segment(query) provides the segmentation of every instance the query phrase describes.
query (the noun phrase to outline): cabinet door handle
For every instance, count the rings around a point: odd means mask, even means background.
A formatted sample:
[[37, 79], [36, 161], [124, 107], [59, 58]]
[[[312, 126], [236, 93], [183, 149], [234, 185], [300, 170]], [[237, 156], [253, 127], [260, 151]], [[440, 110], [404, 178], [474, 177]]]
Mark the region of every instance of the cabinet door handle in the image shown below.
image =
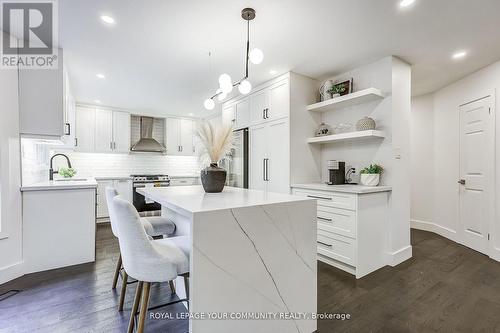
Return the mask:
[[333, 247], [331, 246], [333, 245], [329, 244], [319, 241], [317, 241], [317, 243], [328, 247]]
[[267, 158], [264, 159], [265, 163], [265, 181], [269, 181], [269, 159]]
[[331, 222], [333, 221], [333, 219], [325, 218], [317, 216], [317, 219], [324, 221]]
[[265, 110], [265, 119], [269, 119], [268, 113], [269, 109], [267, 107]]
[[113, 149], [113, 144], [114, 143], [110, 142], [110, 149]]
[[317, 199], [328, 200], [332, 200], [331, 198], [323, 197], [319, 196], [307, 195], [307, 197]]
[[78, 139], [79, 138], [75, 137], [75, 142], [74, 146], [77, 147], [78, 145]]
[[65, 123], [66, 129], [65, 133], [63, 134], [67, 135], [70, 135], [71, 133], [71, 127], [70, 123]]
[[266, 159], [264, 159], [266, 158], [262, 159], [262, 180], [265, 181], [266, 181]]
[[263, 109], [262, 112], [262, 118], [265, 119], [266, 119], [265, 116], [265, 109]]

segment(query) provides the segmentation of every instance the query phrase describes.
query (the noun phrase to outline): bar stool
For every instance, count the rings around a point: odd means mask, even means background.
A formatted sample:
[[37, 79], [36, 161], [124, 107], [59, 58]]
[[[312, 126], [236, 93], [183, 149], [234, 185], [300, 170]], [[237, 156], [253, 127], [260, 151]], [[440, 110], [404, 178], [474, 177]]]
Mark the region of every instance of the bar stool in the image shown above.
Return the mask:
[[178, 300], [161, 305], [162, 306], [188, 301], [189, 266], [190, 246], [189, 236], [183, 236], [154, 240], [148, 238], [143, 229], [140, 217], [132, 204], [117, 195], [112, 201], [114, 213], [118, 221], [117, 225], [118, 237], [124, 268], [128, 275], [139, 281], [137, 287], [128, 328], [128, 332], [132, 332], [134, 327], [136, 313], [140, 305], [137, 329], [139, 333], [143, 333], [149, 301], [151, 283], [172, 281], [183, 275], [187, 298]]
[[[172, 220], [162, 217], [143, 217], [140, 221], [147, 235], [153, 238], [163, 237], [165, 235], [170, 235], [174, 233], [176, 228], [175, 224]], [[106, 187], [105, 191], [108, 209], [110, 216], [111, 228], [114, 236], [118, 238], [116, 223], [119, 223], [115, 215], [113, 207], [111, 203], [114, 197], [118, 195], [117, 190], [111, 187]], [[123, 273], [119, 304], [119, 311], [123, 311], [123, 306], [126, 293], [126, 288], [128, 284], [134, 282], [128, 282], [128, 277], [125, 271]], [[120, 253], [116, 266], [112, 285], [112, 289], [116, 289], [118, 278], [122, 269], [122, 258]], [[170, 287], [173, 293], [175, 293], [175, 288], [173, 282], [171, 282]]]

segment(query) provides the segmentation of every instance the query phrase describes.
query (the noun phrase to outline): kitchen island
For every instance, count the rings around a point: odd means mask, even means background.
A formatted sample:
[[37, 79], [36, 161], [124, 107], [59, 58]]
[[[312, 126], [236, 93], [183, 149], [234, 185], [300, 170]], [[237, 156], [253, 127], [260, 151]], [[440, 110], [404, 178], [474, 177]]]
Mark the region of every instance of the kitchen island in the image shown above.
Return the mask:
[[[190, 332], [199, 333], [222, 332], [265, 332], [274, 333], [305, 332], [310, 333], [316, 331], [316, 321], [309, 316], [317, 311], [316, 252], [316, 201], [304, 197], [227, 187], [220, 193], [205, 193], [201, 186], [140, 188], [138, 192], [162, 205], [162, 215], [175, 219], [177, 227], [176, 235], [189, 235], [191, 239], [190, 278], [190, 315], [204, 319], [190, 319]], [[248, 316], [266, 317], [258, 320]]]

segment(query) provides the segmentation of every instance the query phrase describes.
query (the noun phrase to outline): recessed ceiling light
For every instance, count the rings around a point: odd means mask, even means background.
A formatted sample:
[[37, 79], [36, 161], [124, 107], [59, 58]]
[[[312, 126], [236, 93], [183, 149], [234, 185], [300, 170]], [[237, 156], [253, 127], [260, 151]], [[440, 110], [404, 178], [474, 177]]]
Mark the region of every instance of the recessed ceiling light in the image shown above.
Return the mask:
[[417, 0], [401, 0], [400, 2], [400, 6], [403, 7], [408, 7], [412, 5]]
[[97, 99], [96, 99], [93, 101], [97, 104], [101, 104], [101, 101]]
[[115, 23], [115, 19], [110, 16], [106, 15], [101, 15], [101, 21], [102, 21], [107, 24], [111, 24]]
[[464, 58], [467, 54], [467, 52], [465, 51], [458, 51], [456, 52], [452, 55], [453, 60], [454, 59], [459, 59]]
[[272, 75], [273, 75], [277, 74], [277, 71], [273, 69], [268, 72]]
[[97, 75], [96, 73], [96, 77], [101, 79], [105, 79], [107, 77], [103, 74], [101, 73], [98, 73]]

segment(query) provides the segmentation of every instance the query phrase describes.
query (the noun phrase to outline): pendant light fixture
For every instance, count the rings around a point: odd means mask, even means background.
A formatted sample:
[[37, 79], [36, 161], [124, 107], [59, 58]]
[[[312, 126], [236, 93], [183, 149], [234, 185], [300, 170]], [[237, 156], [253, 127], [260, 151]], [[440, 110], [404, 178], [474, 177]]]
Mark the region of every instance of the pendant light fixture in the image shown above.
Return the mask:
[[207, 110], [212, 110], [215, 106], [214, 97], [221, 103], [233, 89], [233, 87], [237, 86], [240, 93], [245, 95], [251, 92], [252, 86], [248, 79], [249, 73], [249, 61], [253, 64], [258, 64], [262, 63], [264, 56], [262, 50], [255, 48], [250, 51], [249, 34], [249, 22], [255, 18], [255, 10], [252, 8], [244, 8], [241, 12], [242, 17], [247, 23], [247, 36], [246, 47], [245, 70], [245, 75], [242, 79], [235, 83], [234, 84], [229, 74], [225, 73], [219, 76], [219, 87], [213, 96], [205, 100], [204, 105]]

